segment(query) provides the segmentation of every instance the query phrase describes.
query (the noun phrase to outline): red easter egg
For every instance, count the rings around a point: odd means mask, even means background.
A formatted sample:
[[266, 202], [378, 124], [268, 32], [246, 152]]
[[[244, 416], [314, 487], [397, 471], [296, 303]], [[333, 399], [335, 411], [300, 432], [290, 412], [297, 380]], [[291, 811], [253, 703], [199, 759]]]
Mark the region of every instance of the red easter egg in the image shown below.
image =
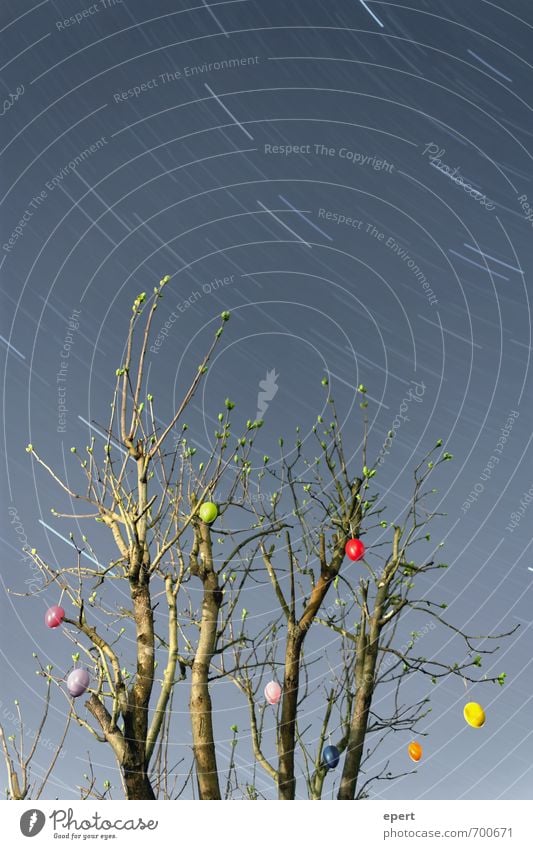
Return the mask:
[[345, 550], [347, 555], [352, 561], [357, 561], [363, 558], [365, 553], [365, 546], [363, 542], [359, 539], [352, 538], [346, 542]]
[[57, 605], [52, 605], [47, 611], [45, 615], [45, 624], [50, 628], [55, 628], [59, 627], [62, 623], [65, 616], [65, 611], [61, 606]]

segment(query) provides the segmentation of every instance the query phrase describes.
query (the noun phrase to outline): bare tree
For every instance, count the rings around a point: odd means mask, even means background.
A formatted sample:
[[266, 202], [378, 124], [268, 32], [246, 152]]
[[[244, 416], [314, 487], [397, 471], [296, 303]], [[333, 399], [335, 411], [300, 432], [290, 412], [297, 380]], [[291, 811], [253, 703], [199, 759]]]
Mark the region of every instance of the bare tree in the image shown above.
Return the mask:
[[[82, 658], [93, 674], [84, 716], [71, 697], [68, 708], [77, 723], [113, 750], [127, 799], [179, 798], [194, 775], [200, 799], [260, 798], [255, 766], [275, 785], [280, 799], [295, 799], [298, 775], [303, 774], [310, 798], [321, 799], [328, 766], [323, 763], [323, 747], [333, 734], [344, 757], [338, 799], [364, 798], [372, 780], [362, 771], [379, 744], [394, 730], [413, 730], [426, 714], [427, 699], [408, 706], [401, 704], [401, 685], [412, 673], [437, 678], [454, 674], [471, 681], [483, 655], [496, 649], [475, 647], [487, 638], [470, 636], [445, 621], [440, 604], [416, 596], [416, 578], [444, 565], [410, 552], [429, 538], [426, 527], [438, 514], [426, 507], [426, 482], [440, 464], [452, 458], [438, 442], [415, 470], [412, 500], [401, 522], [386, 523], [373, 483], [378, 464], [367, 466], [368, 426], [365, 420], [361, 442], [347, 453], [334, 402], [328, 395], [329, 425], [319, 416], [313, 428], [318, 456], [307, 458], [299, 435], [289, 451], [280, 437], [280, 456], [274, 464], [267, 455], [255, 480], [251, 458], [262, 421], [248, 419], [235, 436], [232, 423], [233, 403], [228, 397], [219, 415], [212, 451], [198, 464], [184, 417], [205, 374], [230, 313], [224, 311], [212, 342], [168, 424], [158, 421], [147, 376], [146, 361], [153, 317], [169, 278], [165, 276], [149, 299], [143, 292], [135, 300], [112, 401], [103, 444], [92, 438], [79, 462], [86, 483], [81, 490], [61, 478], [31, 444], [27, 451], [61, 488], [67, 505], [53, 515], [76, 523], [96, 521], [106, 529], [117, 551], [114, 559], [102, 565], [86, 533], [78, 543], [70, 534], [77, 562], [55, 570], [34, 549], [32, 556], [45, 577], [44, 590], [55, 588], [69, 606], [62, 630], [75, 646], [74, 663]], [[251, 746], [255, 763], [244, 781], [236, 753], [241, 738], [234, 730], [224, 790], [214, 731], [213, 683], [221, 678], [233, 681], [248, 704]], [[454, 664], [417, 656], [415, 639], [406, 652], [395, 641], [399, 620], [408, 611], [422, 610], [463, 639], [469, 656]], [[180, 787], [175, 768], [184, 760], [171, 755], [171, 715], [178, 682], [188, 681], [193, 763]], [[261, 695], [266, 673], [282, 679], [283, 695], [276, 723], [276, 759], [264, 753], [265, 702]], [[265, 625], [236, 612], [243, 590], [254, 583], [269, 584], [277, 611]], [[348, 540], [376, 538], [362, 563], [364, 577], [354, 581], [344, 564]], [[310, 659], [305, 655], [309, 633], [326, 635], [326, 628], [336, 636], [338, 654], [331, 664], [325, 652]], [[319, 728], [302, 725], [307, 700], [321, 695], [324, 699]], [[383, 717], [373, 712], [373, 700], [378, 686], [392, 694], [391, 716]], [[316, 688], [313, 666], [319, 662], [329, 667], [329, 682]], [[202, 519], [202, 505], [217, 499], [217, 522]], [[92, 772], [82, 794], [100, 793]], [[389, 780], [394, 777], [387, 767], [373, 778]], [[365, 388], [360, 385], [361, 407], [366, 408]], [[264, 497], [251, 498], [254, 485]]]
[[[261, 506], [270, 523], [279, 522], [287, 511], [294, 517], [296, 528], [287, 529], [283, 546], [261, 542], [263, 561], [286, 625], [283, 666], [283, 696], [277, 736], [277, 769], [263, 756], [256, 718], [256, 698], [244, 663], [237, 682], [248, 698], [255, 756], [269, 776], [275, 780], [280, 800], [295, 799], [297, 774], [295, 759], [297, 748], [301, 749], [303, 771], [310, 798], [321, 798], [327, 767], [321, 758], [334, 714], [340, 734], [335, 745], [344, 758], [338, 799], [365, 798], [374, 780], [392, 780], [406, 773], [393, 774], [388, 764], [370, 779], [364, 769], [378, 747], [393, 731], [414, 731], [429, 712], [429, 697], [408, 705], [401, 702], [402, 685], [414, 674], [427, 677], [434, 683], [445, 676], [458, 676], [465, 682], [504, 683], [505, 675], [489, 676], [479, 673], [483, 658], [498, 651], [490, 642], [511, 635], [516, 629], [494, 636], [471, 635], [445, 620], [445, 604], [416, 595], [416, 578], [447, 567], [442, 563], [415, 555], [421, 543], [430, 544], [429, 524], [441, 515], [426, 504], [437, 491], [427, 483], [440, 465], [453, 459], [439, 440], [415, 468], [411, 499], [400, 523], [387, 523], [377, 490], [372, 492], [379, 462], [367, 467], [368, 423], [365, 417], [358, 461], [346, 453], [334, 401], [328, 397], [332, 421], [325, 426], [321, 415], [313, 429], [320, 450], [317, 457], [305, 459], [300, 438], [290, 452], [283, 453], [278, 467], [268, 466], [265, 471], [287, 497], [274, 499], [270, 511]], [[323, 688], [324, 707], [314, 755], [299, 721], [309, 696], [307, 680], [302, 693], [301, 680], [309, 675], [304, 650], [306, 640], [313, 626], [325, 627], [339, 635], [337, 663], [341, 670], [331, 675], [330, 688]], [[431, 659], [416, 654], [416, 631], [405, 649], [397, 646], [398, 623], [408, 611], [422, 613], [461, 639], [466, 654], [460, 662]], [[348, 539], [378, 535], [382, 536], [365, 555], [363, 576], [354, 582], [345, 566], [345, 549]], [[371, 710], [377, 690], [388, 693], [392, 714], [383, 718]], [[324, 610], [326, 598], [332, 589], [337, 592], [335, 603]], [[366, 388], [360, 385], [361, 407], [366, 408]], [[281, 573], [288, 576], [288, 592], [282, 589]], [[271, 657], [263, 656], [264, 667], [274, 669]], [[347, 626], [355, 617], [356, 627]]]
[[[227, 534], [234, 547], [218, 569], [213, 556], [212, 529], [197, 513], [224, 476], [228, 494], [226, 500], [218, 503], [219, 517], [236, 501], [239, 490], [246, 489], [250, 466], [249, 454], [261, 422], [248, 420], [239, 438], [232, 436], [230, 418], [234, 404], [227, 398], [211, 455], [195, 469], [191, 461], [196, 449], [188, 443], [183, 416], [195, 394], [230, 314], [224, 311], [213, 340], [169, 423], [160, 427], [155, 414], [153, 397], [146, 386], [145, 364], [153, 317], [169, 277], [164, 277], [149, 300], [143, 292], [134, 301], [122, 364], [116, 371], [116, 382], [104, 444], [98, 447], [93, 437], [80, 464], [87, 482], [83, 491], [76, 491], [53, 470], [31, 444], [27, 449], [36, 463], [45, 469], [68, 497], [72, 509], [51, 510], [56, 517], [78, 522], [97, 521], [108, 529], [116, 547], [117, 557], [104, 566], [99, 563], [84, 533], [83, 544], [76, 544], [77, 564], [56, 570], [34, 550], [32, 557], [45, 576], [45, 588], [55, 586], [74, 609], [64, 620], [66, 634], [85, 656], [94, 680], [86, 706], [96, 725], [81, 716], [73, 699], [70, 706], [76, 721], [100, 741], [110, 745], [120, 768], [127, 799], [155, 799], [149, 768], [162, 736], [174, 686], [190, 670], [190, 711], [194, 758], [200, 799], [221, 799], [213, 730], [209, 673], [214, 654], [223, 651], [224, 631], [217, 628], [225, 589], [219, 577], [246, 546], [280, 529], [280, 523], [263, 524], [237, 539], [235, 534]], [[197, 631], [197, 640], [189, 638], [178, 621], [178, 595], [194, 577], [202, 583], [201, 611], [190, 610], [190, 618]], [[122, 663], [117, 643], [128, 633], [134, 645], [135, 659], [131, 673]], [[156, 680], [156, 643], [165, 648], [166, 658], [162, 679]], [[117, 604], [117, 584], [126, 589], [129, 607]], [[167, 606], [164, 615], [154, 615], [154, 597]], [[118, 638], [104, 636], [122, 621]], [[95, 625], [95, 613], [108, 625]], [[86, 505], [84, 513], [74, 509], [78, 503]], [[144, 323], [138, 340], [137, 329], [140, 321]], [[81, 556], [87, 555], [92, 565], [86, 565]], [[155, 777], [159, 791], [162, 787], [161, 777]], [[162, 749], [157, 758], [161, 767]]]

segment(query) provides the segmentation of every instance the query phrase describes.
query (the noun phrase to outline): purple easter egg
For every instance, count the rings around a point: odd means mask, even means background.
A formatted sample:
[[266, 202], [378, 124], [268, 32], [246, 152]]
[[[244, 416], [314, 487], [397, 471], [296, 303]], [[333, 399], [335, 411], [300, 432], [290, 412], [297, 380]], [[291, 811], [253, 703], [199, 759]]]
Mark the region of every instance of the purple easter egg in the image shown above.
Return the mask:
[[70, 673], [67, 679], [67, 688], [71, 697], [80, 697], [87, 689], [89, 687], [90, 679], [89, 673], [85, 669], [77, 668]]

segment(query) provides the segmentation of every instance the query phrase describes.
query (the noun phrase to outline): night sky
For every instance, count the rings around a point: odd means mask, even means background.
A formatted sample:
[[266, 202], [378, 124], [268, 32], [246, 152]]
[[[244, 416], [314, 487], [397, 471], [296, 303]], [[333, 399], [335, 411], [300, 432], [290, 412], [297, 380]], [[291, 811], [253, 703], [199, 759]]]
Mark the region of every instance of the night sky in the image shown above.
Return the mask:
[[[304, 443], [324, 403], [323, 375], [339, 405], [346, 442], [355, 455], [361, 440], [361, 417], [355, 387], [367, 385], [370, 453], [377, 457], [395, 421], [394, 438], [376, 478], [388, 521], [400, 519], [411, 491], [412, 469], [439, 437], [455, 458], [438, 472], [436, 508], [447, 515], [436, 522], [428, 555], [437, 547], [449, 567], [421, 588], [448, 604], [448, 619], [476, 635], [516, 630], [484, 668], [488, 676], [506, 672], [506, 684], [465, 685], [457, 676], [432, 686], [427, 679], [409, 685], [416, 699], [431, 694], [432, 712], [423, 722], [425, 756], [416, 774], [374, 786], [372, 798], [433, 799], [528, 799], [533, 793], [531, 543], [533, 508], [530, 279], [533, 272], [532, 81], [533, 8], [527, 0], [445, 0], [364, 3], [357, 0], [230, 0], [218, 3], [124, 0], [2, 1], [0, 13], [2, 55], [0, 264], [2, 296], [0, 347], [3, 377], [0, 640], [0, 723], [11, 734], [13, 699], [19, 699], [29, 732], [36, 727], [43, 692], [32, 651], [62, 674], [68, 672], [72, 647], [59, 633], [45, 630], [43, 613], [58, 597], [42, 587], [23, 546], [36, 547], [53, 566], [73, 557], [68, 532], [87, 533], [86, 527], [53, 518], [58, 489], [24, 450], [28, 442], [73, 483], [79, 478], [69, 448], [84, 445], [106, 420], [133, 299], [170, 274], [149, 354], [149, 381], [161, 422], [168, 422], [225, 309], [233, 315], [187, 421], [199, 457], [213, 441], [220, 406], [229, 394], [245, 418], [256, 418], [262, 381], [276, 381], [256, 443], [258, 461], [300, 425]], [[45, 793], [46, 798], [76, 798], [89, 749], [100, 783], [107, 777], [121, 796], [117, 767], [109, 750], [75, 727]], [[228, 765], [232, 721], [242, 730], [237, 756], [245, 777], [251, 764], [246, 703], [235, 687], [225, 680], [213, 687], [220, 765]], [[176, 688], [172, 743], [186, 773], [191, 745], [186, 683]], [[389, 738], [373, 763], [409, 771], [405, 734]], [[267, 618], [275, 603], [268, 587], [243, 601], [254, 616]], [[488, 716], [479, 732], [466, 726], [461, 711], [466, 701], [480, 701]], [[64, 723], [65, 700], [55, 696], [45, 738], [55, 740]], [[449, 633], [426, 629], [424, 655], [446, 652]], [[314, 635], [313, 651], [326, 650], [330, 667], [338, 663], [333, 633]], [[91, 536], [98, 559], [107, 563], [115, 553], [110, 540], [101, 533]], [[36, 753], [36, 775], [45, 771], [51, 754], [45, 741]], [[259, 769], [256, 784], [267, 798], [276, 795], [272, 784]], [[321, 705], [310, 702], [309, 720], [318, 734]], [[324, 799], [332, 795], [341, 770], [327, 777]], [[405, 634], [431, 620], [406, 618]], [[31, 587], [40, 591], [30, 599], [8, 595]], [[269, 713], [266, 735], [273, 742], [275, 713]], [[327, 662], [313, 674], [328, 676]]]

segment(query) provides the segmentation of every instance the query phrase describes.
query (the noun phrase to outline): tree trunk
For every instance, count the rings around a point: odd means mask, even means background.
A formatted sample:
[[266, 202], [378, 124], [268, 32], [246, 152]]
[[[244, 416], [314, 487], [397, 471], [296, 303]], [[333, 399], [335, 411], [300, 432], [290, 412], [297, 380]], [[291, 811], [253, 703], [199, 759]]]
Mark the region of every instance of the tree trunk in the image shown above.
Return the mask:
[[199, 541], [202, 563], [196, 565], [194, 572], [200, 576], [204, 589], [199, 639], [195, 658], [192, 666], [190, 708], [192, 728], [193, 745], [200, 800], [221, 800], [212, 717], [212, 704], [209, 689], [209, 670], [216, 646], [219, 610], [222, 602], [222, 593], [218, 585], [218, 579], [213, 567], [210, 535], [208, 526], [200, 522], [199, 531]]
[[[375, 676], [379, 645], [379, 641], [382, 625], [380, 621], [388, 587], [386, 582], [382, 581], [379, 587], [374, 608], [367, 633], [367, 616], [363, 610], [356, 650], [356, 687], [355, 700], [342, 776], [338, 794], [338, 800], [351, 800], [355, 798], [356, 786], [363, 754], [365, 737], [367, 732], [369, 713], [375, 686]], [[362, 589], [365, 608], [367, 603], [367, 585]]]
[[132, 590], [132, 597], [136, 629], [137, 659], [137, 671], [135, 681], [130, 691], [128, 711], [124, 719], [126, 749], [122, 767], [127, 799], [155, 799], [155, 795], [148, 776], [147, 743], [150, 698], [153, 686], [155, 653], [154, 642], [154, 625], [152, 605], [146, 567], [141, 567], [140, 580]]
[[136, 677], [130, 693], [130, 704], [132, 711], [133, 733], [133, 739], [144, 747], [147, 740], [150, 698], [152, 692], [154, 677], [155, 645], [154, 630], [154, 622], [150, 590], [147, 577], [143, 576], [141, 580], [131, 591], [136, 630], [137, 666]]
[[344, 556], [344, 539], [337, 545], [329, 567], [325, 565], [325, 555], [321, 574], [313, 589], [303, 614], [298, 622], [294, 621], [294, 610], [289, 618], [285, 660], [283, 696], [278, 744], [279, 757], [278, 766], [278, 799], [283, 800], [294, 800], [296, 790], [296, 779], [294, 770], [296, 727], [301, 656], [304, 640], [331, 585], [341, 566]]
[[156, 798], [143, 761], [135, 763], [136, 757], [131, 762], [128, 757], [127, 763], [122, 765], [122, 770], [127, 800], [154, 800]]
[[279, 731], [278, 797], [281, 800], [291, 800], [295, 799], [296, 783], [294, 768], [296, 722], [299, 683], [300, 658], [304, 635], [298, 626], [290, 624], [287, 638], [281, 719]]
[[365, 685], [357, 690], [350, 729], [350, 733], [339, 791], [337, 796], [338, 800], [354, 800], [357, 781], [364, 748], [364, 743], [367, 730], [369, 712], [372, 699], [372, 686]]
[[112, 723], [112, 717], [101, 700], [93, 693], [86, 703], [87, 709], [98, 722], [107, 741], [111, 746], [113, 750], [122, 775], [126, 798], [130, 800], [154, 800], [155, 796], [151, 783], [148, 777], [148, 764], [146, 756], [146, 739], [138, 737], [136, 731], [142, 724], [142, 719], [139, 719], [140, 710], [127, 703], [123, 705], [122, 714], [124, 725], [122, 730]]

